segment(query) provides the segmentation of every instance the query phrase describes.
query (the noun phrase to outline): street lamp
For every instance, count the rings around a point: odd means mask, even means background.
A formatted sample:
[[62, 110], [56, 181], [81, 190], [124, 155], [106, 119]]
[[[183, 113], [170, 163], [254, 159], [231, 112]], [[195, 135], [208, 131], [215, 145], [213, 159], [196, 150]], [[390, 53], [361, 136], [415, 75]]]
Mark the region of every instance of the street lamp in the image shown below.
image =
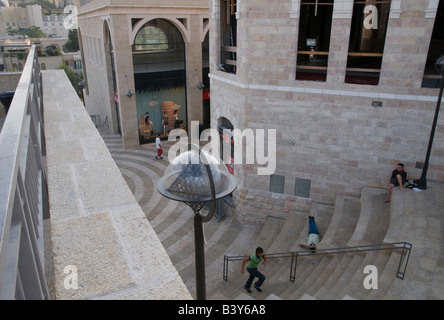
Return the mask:
[[[427, 182], [426, 178], [429, 165], [429, 160], [430, 156], [437, 123], [440, 109], [444, 86], [444, 76], [441, 80], [441, 85], [440, 89], [434, 118], [430, 135], [428, 147], [422, 173], [417, 185], [417, 189], [426, 190], [427, 188]], [[442, 77], [444, 74], [444, 55], [442, 55], [435, 61], [435, 67], [438, 71]]]
[[[205, 272], [204, 241], [202, 223], [209, 222], [212, 218], [214, 214], [216, 200], [224, 197], [233, 192], [237, 185], [235, 178], [229, 173], [225, 164], [208, 153], [202, 150], [196, 145], [190, 144], [188, 150], [184, 152], [174, 159], [167, 168], [164, 176], [158, 181], [157, 186], [158, 191], [164, 196], [170, 199], [184, 203], [191, 207], [194, 213], [195, 254], [196, 282], [196, 296], [197, 300], [206, 300]], [[201, 215], [200, 211], [208, 201], [211, 201], [211, 208], [206, 216]]]

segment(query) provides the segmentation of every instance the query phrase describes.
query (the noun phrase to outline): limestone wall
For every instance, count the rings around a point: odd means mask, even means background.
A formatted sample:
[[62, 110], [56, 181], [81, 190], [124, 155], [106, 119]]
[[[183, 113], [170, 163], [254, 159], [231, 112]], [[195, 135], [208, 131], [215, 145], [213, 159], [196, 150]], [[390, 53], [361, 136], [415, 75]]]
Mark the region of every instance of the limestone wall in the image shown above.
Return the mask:
[[151, 226], [127, 185], [101, 137], [63, 71], [43, 71], [43, 82], [47, 148], [48, 182], [50, 205], [51, 258], [53, 263], [52, 295], [53, 299], [191, 299], [191, 296]]
[[[270, 176], [257, 176], [257, 166], [245, 165], [234, 166], [239, 185], [235, 195], [235, 212], [246, 220], [263, 221], [267, 215], [286, 216], [290, 210], [310, 211], [311, 201], [333, 205], [337, 194], [359, 196], [363, 186], [385, 187], [390, 173], [398, 162], [403, 162], [413, 178], [419, 178], [422, 170], [415, 167], [418, 162], [424, 162], [439, 89], [422, 88], [421, 84], [436, 11], [434, 1], [392, 1], [379, 83], [375, 86], [344, 83], [347, 60], [353, 1], [335, 1], [331, 34], [327, 80], [323, 82], [295, 80], [300, 0], [273, 1], [241, 0], [237, 9], [237, 74], [230, 74], [217, 69], [220, 58], [220, 0], [210, 2], [211, 18], [210, 36], [212, 125], [217, 126], [219, 119], [224, 116], [238, 129], [277, 129], [277, 168], [275, 174], [285, 176], [284, 194], [269, 192]], [[444, 123], [440, 116], [428, 174], [428, 180], [444, 181]], [[310, 198], [302, 198], [294, 195], [296, 178], [311, 180]], [[382, 107], [373, 107], [373, 101], [382, 102]]]

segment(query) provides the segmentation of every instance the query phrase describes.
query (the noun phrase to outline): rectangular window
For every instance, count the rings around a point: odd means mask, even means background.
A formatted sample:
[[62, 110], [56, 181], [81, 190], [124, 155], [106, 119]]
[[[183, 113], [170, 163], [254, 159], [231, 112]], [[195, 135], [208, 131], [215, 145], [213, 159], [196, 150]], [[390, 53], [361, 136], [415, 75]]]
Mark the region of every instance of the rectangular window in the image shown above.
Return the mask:
[[295, 182], [295, 186], [294, 195], [299, 197], [308, 198], [310, 197], [311, 181], [306, 179], [296, 178]]
[[354, 4], [349, 43], [349, 49], [345, 81], [346, 83], [376, 85], [380, 82], [379, 81], [384, 47], [391, 3], [391, 0], [354, 0]]
[[270, 176], [270, 180], [269, 191], [272, 192], [277, 193], [284, 194], [285, 186], [285, 176], [277, 175], [272, 175]]
[[237, 47], [237, 22], [236, 18], [237, 0], [221, 0], [221, 15], [220, 19], [221, 23], [221, 60], [219, 65], [218, 63], [219, 70], [225, 71], [231, 73], [236, 73]]
[[333, 0], [301, 0], [299, 27], [296, 78], [298, 80], [326, 81], [327, 76], [328, 58], [330, 42], [331, 29], [333, 9]]
[[443, 81], [443, 76], [439, 74], [438, 70], [435, 67], [435, 62], [440, 56], [444, 54], [444, 0], [440, 0], [436, 16], [430, 44], [423, 78], [422, 87], [433, 88], [440, 88], [440, 81]]

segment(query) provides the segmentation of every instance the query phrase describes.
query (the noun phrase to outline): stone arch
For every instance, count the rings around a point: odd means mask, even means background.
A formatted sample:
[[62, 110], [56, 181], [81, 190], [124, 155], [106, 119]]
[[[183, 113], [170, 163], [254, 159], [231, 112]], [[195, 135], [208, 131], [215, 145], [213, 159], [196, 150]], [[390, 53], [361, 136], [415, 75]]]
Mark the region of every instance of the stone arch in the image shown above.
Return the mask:
[[178, 30], [182, 36], [183, 39], [185, 43], [191, 42], [191, 36], [189, 31], [187, 28], [179, 19], [175, 18], [160, 16], [151, 16], [153, 17], [148, 17], [140, 20], [136, 23], [130, 32], [130, 44], [133, 45], [136, 37], [138, 33], [146, 24], [152, 20], [160, 19], [165, 20], [170, 23], [174, 25]]

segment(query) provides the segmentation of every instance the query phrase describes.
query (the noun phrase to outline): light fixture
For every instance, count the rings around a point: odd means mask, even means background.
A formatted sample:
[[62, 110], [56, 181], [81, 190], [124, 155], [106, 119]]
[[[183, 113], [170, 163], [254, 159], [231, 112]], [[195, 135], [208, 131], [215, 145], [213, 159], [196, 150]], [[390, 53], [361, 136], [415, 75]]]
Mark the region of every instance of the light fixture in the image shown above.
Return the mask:
[[[129, 88], [126, 93], [126, 96], [130, 98], [131, 98], [133, 94]], [[126, 74], [125, 76], [127, 85], [127, 87], [129, 87], [128, 83], [128, 79]]]
[[[209, 222], [212, 218], [215, 212], [216, 200], [220, 199], [230, 194], [236, 189], [237, 185], [236, 179], [229, 172], [226, 166], [221, 160], [216, 158], [196, 145], [190, 144], [187, 150], [171, 161], [165, 172], [164, 176], [157, 181], [157, 189], [161, 195], [172, 200], [182, 202], [189, 206], [194, 211], [195, 255], [196, 289], [196, 296], [197, 300], [206, 300], [205, 267], [205, 257], [203, 227], [203, 223]], [[208, 215], [203, 216], [200, 211], [208, 201], [211, 204]]]

